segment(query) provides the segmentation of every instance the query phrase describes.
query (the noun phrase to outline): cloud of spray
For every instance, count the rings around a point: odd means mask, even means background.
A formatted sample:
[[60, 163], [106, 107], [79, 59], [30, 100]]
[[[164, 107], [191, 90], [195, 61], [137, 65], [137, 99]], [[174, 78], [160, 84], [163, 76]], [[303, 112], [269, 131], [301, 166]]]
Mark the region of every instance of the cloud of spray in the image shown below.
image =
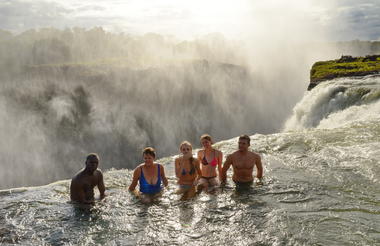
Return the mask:
[[[178, 144], [186, 138], [196, 144], [200, 135], [207, 132], [219, 139], [227, 138], [249, 129], [253, 125], [257, 128], [261, 127], [264, 132], [269, 126], [256, 124], [256, 120], [245, 113], [246, 108], [237, 106], [255, 104], [255, 98], [249, 98], [245, 91], [249, 91], [251, 79], [249, 74], [243, 67], [234, 65], [203, 60], [192, 60], [143, 69], [136, 69], [109, 67], [100, 71], [91, 67], [75, 65], [36, 66], [28, 68], [25, 76], [20, 76], [18, 81], [6, 84], [0, 94], [6, 109], [3, 113], [4, 125], [1, 135], [6, 139], [13, 138], [11, 143], [2, 143], [12, 147], [10, 152], [8, 147], [1, 148], [4, 166], [12, 174], [2, 179], [7, 186], [39, 184], [70, 176], [82, 166], [83, 159], [88, 152], [98, 152], [102, 159], [102, 168], [132, 168], [140, 161], [142, 148], [149, 145], [157, 148], [160, 156], [177, 152]], [[23, 169], [28, 161], [30, 169]], [[17, 173], [13, 167], [22, 170]], [[19, 150], [29, 152], [25, 154]]]
[[294, 105], [301, 97], [307, 87], [310, 66], [315, 60], [335, 58], [338, 53], [334, 46], [318, 42], [325, 40], [323, 28], [311, 25], [310, 18], [304, 16], [303, 11], [308, 5], [297, 5], [295, 1], [288, 2], [286, 6], [278, 1], [250, 5], [254, 14], [252, 19], [244, 17], [240, 27], [246, 34], [231, 41], [216, 33], [190, 41], [182, 41], [155, 34], [132, 36], [106, 33], [98, 28], [90, 30], [78, 29], [60, 31], [53, 29], [25, 32], [13, 38], [11, 34], [3, 35], [2, 62], [1, 117], [0, 128], [2, 139], [0, 151], [2, 170], [0, 187], [43, 184], [58, 179], [71, 177], [82, 165], [87, 152], [98, 152], [101, 157], [101, 168], [132, 168], [140, 161], [140, 149], [148, 145], [156, 147], [160, 156], [176, 153], [180, 142], [186, 139], [197, 144], [199, 136], [206, 132], [214, 136], [216, 140], [227, 139], [240, 134], [269, 133], [278, 131]]

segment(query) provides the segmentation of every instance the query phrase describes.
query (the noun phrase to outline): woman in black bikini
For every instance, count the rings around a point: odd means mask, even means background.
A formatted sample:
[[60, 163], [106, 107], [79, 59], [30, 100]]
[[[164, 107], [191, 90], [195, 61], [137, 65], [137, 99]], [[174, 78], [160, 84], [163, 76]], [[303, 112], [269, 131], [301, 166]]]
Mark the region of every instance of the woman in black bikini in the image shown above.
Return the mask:
[[210, 135], [204, 133], [200, 139], [203, 149], [198, 152], [198, 159], [201, 164], [201, 176], [198, 183], [198, 190], [205, 189], [206, 191], [210, 191], [216, 187], [219, 183], [217, 178], [217, 174], [216, 169], [218, 169], [218, 173], [220, 177], [222, 167], [222, 163], [223, 155], [221, 151], [217, 150], [212, 147], [212, 140]]
[[183, 155], [175, 159], [175, 173], [178, 180], [179, 188], [176, 194], [183, 194], [180, 200], [189, 199], [195, 195], [195, 185], [197, 182], [197, 177], [201, 175], [201, 172], [199, 166], [199, 161], [193, 157], [192, 152], [192, 145], [187, 141], [185, 141], [180, 144], [180, 150]]

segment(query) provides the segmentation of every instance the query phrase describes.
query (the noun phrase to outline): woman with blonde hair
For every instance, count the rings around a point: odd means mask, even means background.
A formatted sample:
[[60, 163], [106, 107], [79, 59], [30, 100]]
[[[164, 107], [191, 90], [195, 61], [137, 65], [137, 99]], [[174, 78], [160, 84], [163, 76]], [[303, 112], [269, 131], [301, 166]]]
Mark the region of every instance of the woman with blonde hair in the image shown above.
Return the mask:
[[[201, 171], [201, 176], [198, 183], [198, 190], [203, 189], [207, 191], [210, 191], [217, 187], [219, 183], [217, 178], [219, 173], [219, 179], [222, 172], [222, 162], [223, 156], [222, 152], [213, 148], [212, 145], [213, 144], [211, 136], [207, 134], [205, 134], [200, 137], [201, 144], [204, 148], [198, 151], [198, 160], [200, 161]], [[218, 175], [217, 173], [216, 169], [218, 171]]]
[[179, 188], [176, 194], [182, 194], [181, 200], [188, 199], [194, 197], [195, 193], [195, 186], [197, 182], [197, 178], [202, 174], [199, 167], [199, 161], [193, 157], [192, 152], [192, 145], [187, 141], [185, 141], [180, 144], [180, 148], [181, 156], [175, 159], [175, 173], [178, 180]]

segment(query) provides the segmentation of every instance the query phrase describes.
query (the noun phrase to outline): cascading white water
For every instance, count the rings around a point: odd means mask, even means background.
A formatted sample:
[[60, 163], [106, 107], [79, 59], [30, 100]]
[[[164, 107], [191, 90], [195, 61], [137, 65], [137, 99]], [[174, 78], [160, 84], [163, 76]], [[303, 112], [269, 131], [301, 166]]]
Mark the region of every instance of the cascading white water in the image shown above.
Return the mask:
[[284, 129], [285, 131], [306, 129], [315, 127], [318, 128], [335, 128], [361, 121], [375, 121], [380, 119], [380, 76], [369, 76], [362, 78], [346, 78], [323, 82], [319, 85], [310, 91], [306, 92], [303, 98], [295, 107], [293, 111], [293, 115], [286, 121]]

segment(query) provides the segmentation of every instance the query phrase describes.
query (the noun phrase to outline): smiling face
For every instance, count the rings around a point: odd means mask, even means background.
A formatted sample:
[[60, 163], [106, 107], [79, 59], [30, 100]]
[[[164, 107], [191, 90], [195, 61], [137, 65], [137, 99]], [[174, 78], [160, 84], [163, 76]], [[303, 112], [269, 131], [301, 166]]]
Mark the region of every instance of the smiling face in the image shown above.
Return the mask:
[[204, 149], [208, 149], [211, 148], [212, 144], [213, 143], [209, 140], [205, 138], [204, 137], [201, 141], [201, 143]]
[[186, 143], [185, 143], [180, 146], [180, 150], [183, 156], [188, 158], [192, 156], [192, 146]]
[[148, 165], [153, 165], [153, 163], [155, 159], [155, 157], [149, 154], [143, 154], [143, 159], [145, 164]]
[[86, 169], [87, 169], [89, 173], [93, 174], [98, 167], [99, 161], [99, 160], [96, 156], [92, 156], [87, 159], [85, 165], [86, 163]]
[[239, 151], [246, 152], [244, 151], [248, 151], [248, 148], [250, 145], [246, 139], [239, 139], [238, 143], [238, 147]]

